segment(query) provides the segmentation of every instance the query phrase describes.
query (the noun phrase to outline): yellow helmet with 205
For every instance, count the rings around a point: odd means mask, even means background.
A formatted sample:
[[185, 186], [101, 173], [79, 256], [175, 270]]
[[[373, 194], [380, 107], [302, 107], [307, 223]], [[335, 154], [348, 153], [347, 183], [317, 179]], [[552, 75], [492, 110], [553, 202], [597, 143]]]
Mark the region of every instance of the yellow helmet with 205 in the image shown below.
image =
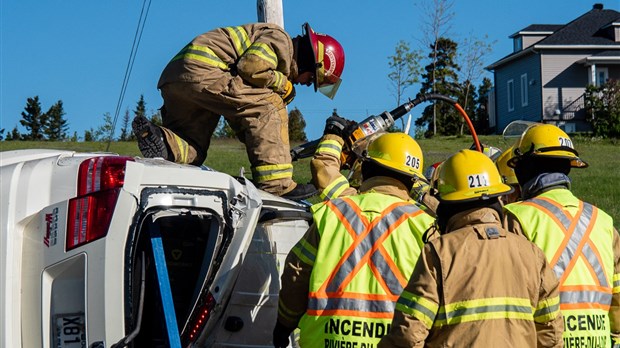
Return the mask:
[[380, 136], [370, 143], [366, 152], [366, 159], [383, 167], [424, 181], [424, 176], [422, 172], [423, 164], [423, 156], [421, 148], [415, 140], [407, 134], [399, 132], [393, 133], [386, 133]]
[[507, 194], [513, 191], [513, 188], [503, 183], [497, 168], [490, 158], [480, 152], [471, 150], [461, 150], [447, 159], [441, 164], [436, 187], [440, 201], [448, 203], [453, 202], [464, 202], [490, 198]]

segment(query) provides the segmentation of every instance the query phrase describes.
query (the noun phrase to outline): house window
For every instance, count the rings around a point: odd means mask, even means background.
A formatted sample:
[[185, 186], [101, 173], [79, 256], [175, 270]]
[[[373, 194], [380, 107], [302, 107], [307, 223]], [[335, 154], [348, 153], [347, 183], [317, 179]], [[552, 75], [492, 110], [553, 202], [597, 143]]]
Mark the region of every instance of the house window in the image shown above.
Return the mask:
[[513, 40], [513, 52], [517, 52], [522, 50], [522, 37], [518, 36], [520, 37], [515, 37]]
[[524, 106], [528, 106], [528, 81], [527, 74], [522, 74], [520, 79], [521, 83], [520, 87], [521, 89], [521, 106], [526, 107]]
[[515, 80], [511, 79], [507, 81], [507, 95], [508, 107], [508, 111], [514, 111], [514, 81]]
[[598, 87], [599, 87], [608, 81], [608, 68], [604, 67], [605, 68], [596, 68], [596, 81], [595, 85]]

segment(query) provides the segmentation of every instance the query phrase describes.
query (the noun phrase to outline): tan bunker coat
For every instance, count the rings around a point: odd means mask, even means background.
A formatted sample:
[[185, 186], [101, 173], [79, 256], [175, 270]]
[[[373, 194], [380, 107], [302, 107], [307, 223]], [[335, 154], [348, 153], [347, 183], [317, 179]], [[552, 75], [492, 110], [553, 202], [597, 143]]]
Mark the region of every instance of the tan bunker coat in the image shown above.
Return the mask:
[[266, 23], [258, 23], [216, 29], [198, 36], [182, 49], [168, 64], [161, 75], [158, 85], [163, 97], [162, 119], [167, 142], [175, 156], [175, 162], [200, 165], [205, 160], [212, 136], [222, 115], [245, 146], [252, 168], [253, 178], [261, 189], [280, 195], [294, 189], [288, 131], [288, 117], [282, 97], [288, 80], [294, 80], [298, 74], [292, 41], [289, 35], [279, 26]]
[[562, 319], [559, 308], [558, 281], [546, 262], [542, 251], [524, 238], [507, 232], [501, 226], [499, 216], [495, 210], [487, 208], [459, 213], [448, 221], [448, 233], [427, 243], [421, 254], [408, 284], [399, 298], [389, 334], [382, 339], [377, 347], [562, 347]]

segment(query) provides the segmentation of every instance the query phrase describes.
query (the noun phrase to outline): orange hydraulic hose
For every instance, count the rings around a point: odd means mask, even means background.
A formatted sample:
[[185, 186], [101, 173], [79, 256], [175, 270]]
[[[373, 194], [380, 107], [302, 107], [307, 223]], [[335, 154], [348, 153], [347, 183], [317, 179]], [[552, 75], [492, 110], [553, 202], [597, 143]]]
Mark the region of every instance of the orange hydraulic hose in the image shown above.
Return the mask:
[[477, 151], [482, 152], [483, 152], [483, 150], [480, 144], [477, 134], [473, 125], [470, 119], [465, 111], [458, 103], [454, 103], [455, 108], [459, 111], [465, 120], [469, 128], [475, 144]]

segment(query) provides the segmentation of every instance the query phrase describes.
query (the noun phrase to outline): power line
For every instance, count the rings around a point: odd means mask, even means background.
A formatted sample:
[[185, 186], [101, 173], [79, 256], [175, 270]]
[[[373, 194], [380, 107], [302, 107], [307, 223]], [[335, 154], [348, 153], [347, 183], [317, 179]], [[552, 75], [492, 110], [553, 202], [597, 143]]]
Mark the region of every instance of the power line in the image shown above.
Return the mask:
[[150, 7], [151, 3], [151, 0], [144, 0], [134, 38], [122, 85], [113, 120], [112, 129], [110, 130], [110, 134], [106, 148], [106, 151], [109, 151], [109, 148], [114, 135], [122, 103], [123, 103], [129, 79], [141, 39]]

